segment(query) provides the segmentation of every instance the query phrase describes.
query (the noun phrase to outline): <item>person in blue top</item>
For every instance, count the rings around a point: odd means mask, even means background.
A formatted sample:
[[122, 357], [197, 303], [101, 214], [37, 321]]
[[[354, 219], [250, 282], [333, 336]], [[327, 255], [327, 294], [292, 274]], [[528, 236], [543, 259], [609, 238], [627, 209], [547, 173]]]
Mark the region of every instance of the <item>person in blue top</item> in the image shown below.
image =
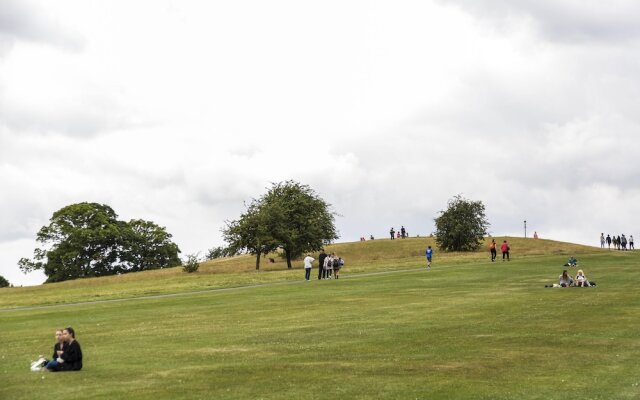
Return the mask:
[[432, 246], [428, 246], [425, 253], [427, 261], [427, 269], [430, 269], [432, 260], [433, 251], [431, 247]]

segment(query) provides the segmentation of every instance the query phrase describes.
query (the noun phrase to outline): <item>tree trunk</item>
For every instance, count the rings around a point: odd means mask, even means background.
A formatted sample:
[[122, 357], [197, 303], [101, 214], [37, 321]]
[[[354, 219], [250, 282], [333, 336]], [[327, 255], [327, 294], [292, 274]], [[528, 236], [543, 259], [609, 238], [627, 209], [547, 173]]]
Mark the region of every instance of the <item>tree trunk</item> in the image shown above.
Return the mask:
[[261, 252], [258, 252], [256, 258], [256, 270], [259, 270], [260, 264], [260, 262]]
[[285, 249], [286, 258], [287, 262], [287, 265], [288, 269], [292, 269], [291, 258], [291, 252], [289, 250]]

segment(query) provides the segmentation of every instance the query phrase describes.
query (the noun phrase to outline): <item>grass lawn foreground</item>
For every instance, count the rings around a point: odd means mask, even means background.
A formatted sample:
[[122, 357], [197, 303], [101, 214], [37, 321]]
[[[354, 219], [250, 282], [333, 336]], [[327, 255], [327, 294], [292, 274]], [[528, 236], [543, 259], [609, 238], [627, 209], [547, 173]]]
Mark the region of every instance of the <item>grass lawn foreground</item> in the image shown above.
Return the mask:
[[[512, 239], [513, 261], [488, 263], [488, 252], [465, 254], [435, 254], [433, 270], [425, 271], [422, 252], [431, 239], [415, 238], [395, 243], [389, 240], [335, 245], [331, 247], [348, 261], [341, 280], [303, 282], [299, 261], [293, 271], [267, 265], [264, 272], [251, 271], [253, 258], [223, 260], [204, 265], [201, 272], [189, 277], [177, 269], [117, 277], [0, 290], [0, 400], [47, 398], [88, 399], [522, 399], [640, 399], [640, 294], [637, 285], [640, 275], [640, 253], [609, 251], [551, 241]], [[84, 370], [70, 373], [30, 373], [28, 364], [40, 354], [50, 356], [55, 328], [73, 325], [84, 351]], [[548, 289], [543, 285], [555, 282], [569, 254], [576, 255], [587, 276], [599, 284], [594, 288]], [[161, 293], [183, 293], [187, 295], [162, 298], [137, 298]], [[116, 302], [81, 303], [88, 300], [134, 298]], [[221, 291], [215, 288], [257, 285], [261, 286]]]

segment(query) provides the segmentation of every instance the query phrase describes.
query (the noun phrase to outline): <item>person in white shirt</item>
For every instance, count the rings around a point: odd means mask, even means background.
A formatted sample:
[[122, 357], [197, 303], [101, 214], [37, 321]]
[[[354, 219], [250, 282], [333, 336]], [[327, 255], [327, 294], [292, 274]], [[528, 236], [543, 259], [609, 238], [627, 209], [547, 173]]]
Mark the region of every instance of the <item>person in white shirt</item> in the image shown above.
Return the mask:
[[582, 270], [578, 270], [577, 273], [575, 280], [577, 286], [582, 287], [589, 287], [590, 285], [589, 281], [587, 279]]
[[304, 259], [305, 279], [307, 281], [311, 280], [310, 279], [310, 275], [312, 267], [312, 263], [314, 260], [314, 258], [309, 255], [307, 255]]
[[333, 254], [326, 257], [323, 265], [324, 271], [323, 279], [330, 279], [332, 278], [333, 266]]

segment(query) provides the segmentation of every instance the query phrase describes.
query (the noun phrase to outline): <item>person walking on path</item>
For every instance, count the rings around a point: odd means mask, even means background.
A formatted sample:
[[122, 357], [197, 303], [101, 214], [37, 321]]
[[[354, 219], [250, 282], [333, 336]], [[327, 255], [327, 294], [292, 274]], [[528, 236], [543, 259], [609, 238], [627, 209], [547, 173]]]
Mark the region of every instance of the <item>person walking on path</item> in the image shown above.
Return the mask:
[[431, 267], [432, 258], [433, 254], [433, 250], [432, 250], [431, 246], [428, 246], [425, 252], [425, 254], [427, 261], [427, 269], [430, 269]]
[[627, 239], [625, 235], [623, 233], [621, 236], [621, 246], [623, 251], [626, 251], [627, 249]]
[[405, 230], [404, 226], [401, 226], [401, 238], [404, 239], [406, 234], [406, 230]]
[[324, 261], [327, 256], [324, 249], [321, 249], [321, 253], [319, 255], [319, 259], [318, 257], [319, 262], [318, 273], [318, 280], [321, 280], [323, 276], [324, 265]]
[[633, 235], [630, 235], [629, 240], [629, 250], [633, 250], [635, 249], [634, 246], [634, 242]]
[[393, 227], [391, 227], [390, 232], [391, 241], [392, 240], [396, 239], [395, 238], [395, 231]]
[[495, 239], [492, 239], [492, 241], [490, 245], [491, 261], [491, 262], [495, 262], [495, 260], [497, 257], [497, 252]]
[[504, 240], [502, 245], [501, 246], [502, 255], [503, 263], [505, 260], [505, 255], [507, 261], [510, 261], [510, 256], [509, 254], [510, 248], [506, 240]]
[[605, 238], [603, 233], [601, 233], [600, 240], [601, 248], [604, 248], [605, 246]]
[[609, 234], [608, 234], [606, 238], [606, 240], [608, 247], [609, 251], [611, 248], [611, 244], [612, 240]]
[[312, 267], [312, 263], [315, 259], [309, 255], [307, 255], [304, 259], [305, 279], [307, 281], [309, 281]]

